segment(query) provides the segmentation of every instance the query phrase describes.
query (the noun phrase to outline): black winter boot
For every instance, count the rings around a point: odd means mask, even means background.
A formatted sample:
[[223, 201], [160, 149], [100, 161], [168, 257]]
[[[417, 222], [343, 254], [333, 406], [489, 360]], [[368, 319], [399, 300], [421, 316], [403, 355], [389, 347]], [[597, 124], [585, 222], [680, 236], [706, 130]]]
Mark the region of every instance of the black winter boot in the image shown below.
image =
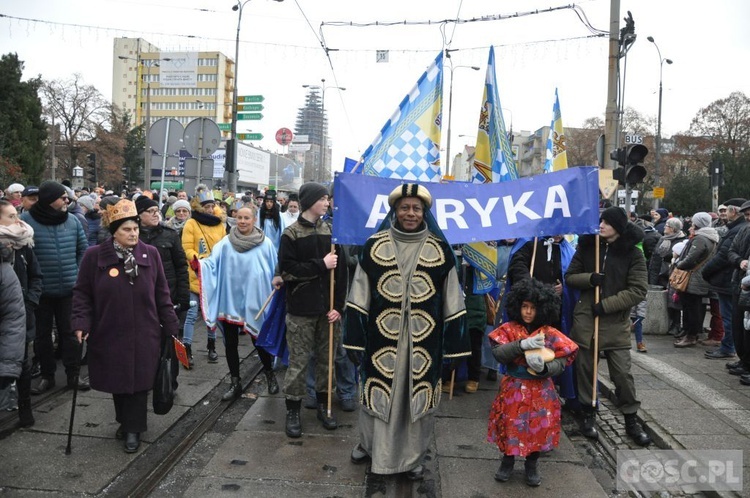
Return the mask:
[[643, 429], [637, 419], [637, 415], [634, 413], [632, 414], [625, 414], [625, 420], [626, 432], [634, 441], [634, 442], [640, 446], [648, 446], [652, 442], [649, 436]]
[[325, 392], [321, 393], [316, 393], [317, 409], [317, 418], [321, 421], [324, 428], [328, 430], [333, 430], [337, 428], [337, 421], [332, 410], [330, 417], [328, 416], [327, 405], [327, 393]]
[[504, 455], [502, 459], [501, 464], [494, 477], [495, 480], [499, 482], [507, 482], [509, 479], [512, 473], [515, 461], [515, 457], [512, 455]]
[[215, 339], [208, 339], [207, 345], [208, 353], [208, 362], [211, 363], [217, 363], [219, 358], [217, 352], [216, 354], [215, 345]]
[[274, 395], [279, 393], [279, 386], [273, 370], [263, 370], [267, 380], [267, 385], [269, 394]]
[[539, 453], [535, 452], [527, 456], [525, 463], [525, 480], [527, 485], [533, 487], [538, 487], [541, 483], [541, 477], [538, 471], [538, 461]]
[[583, 435], [588, 438], [593, 439], [598, 439], [598, 432], [595, 426], [595, 422], [596, 412], [590, 409], [584, 411], [582, 420], [580, 426], [580, 430]]
[[287, 410], [286, 419], [286, 424], [285, 431], [287, 436], [291, 438], [297, 438], [301, 437], [301, 421], [300, 416], [301, 400], [292, 400], [286, 399], [286, 406]]
[[20, 426], [24, 428], [33, 426], [35, 424], [35, 420], [33, 416], [30, 399], [19, 399], [18, 404], [18, 411]]
[[240, 377], [231, 377], [231, 383], [229, 389], [222, 397], [222, 401], [228, 401], [239, 398], [242, 393], [242, 388], [240, 382]]
[[191, 344], [185, 344], [185, 347], [188, 359], [189, 367], [185, 367], [188, 369], [192, 369], [194, 365], [194, 362], [192, 352], [192, 348]]

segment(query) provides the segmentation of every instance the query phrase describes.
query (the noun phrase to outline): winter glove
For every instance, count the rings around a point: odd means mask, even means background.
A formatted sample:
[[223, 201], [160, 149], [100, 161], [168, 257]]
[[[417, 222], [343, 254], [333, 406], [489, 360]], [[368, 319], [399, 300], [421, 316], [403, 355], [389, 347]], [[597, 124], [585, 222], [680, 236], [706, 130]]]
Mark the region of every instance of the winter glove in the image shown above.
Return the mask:
[[347, 349], [346, 352], [348, 358], [355, 366], [359, 366], [361, 364], [362, 360], [362, 353], [361, 353], [357, 351]]
[[593, 304], [592, 307], [592, 312], [595, 317], [603, 315], [605, 312], [602, 303], [600, 302], [601, 303]]
[[537, 373], [542, 373], [545, 368], [545, 363], [540, 353], [534, 353], [526, 355], [526, 361], [529, 367]]
[[545, 338], [543, 334], [536, 334], [536, 335], [529, 337], [525, 339], [521, 340], [520, 345], [522, 350], [527, 350], [536, 349], [544, 347], [544, 340]]
[[591, 273], [590, 280], [590, 285], [595, 287], [597, 286], [601, 286], [604, 280], [605, 273]]

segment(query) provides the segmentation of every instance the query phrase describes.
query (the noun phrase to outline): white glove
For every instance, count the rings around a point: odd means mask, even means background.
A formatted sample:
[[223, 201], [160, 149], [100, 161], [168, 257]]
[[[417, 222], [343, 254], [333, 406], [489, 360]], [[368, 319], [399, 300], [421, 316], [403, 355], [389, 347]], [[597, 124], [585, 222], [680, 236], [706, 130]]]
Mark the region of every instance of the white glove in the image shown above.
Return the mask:
[[545, 367], [545, 363], [540, 353], [533, 353], [526, 356], [526, 361], [530, 368], [532, 368], [535, 372], [539, 373], [543, 372]]
[[545, 340], [544, 334], [540, 333], [522, 340], [521, 339], [520, 345], [523, 350], [527, 350], [536, 349], [544, 347], [544, 338]]

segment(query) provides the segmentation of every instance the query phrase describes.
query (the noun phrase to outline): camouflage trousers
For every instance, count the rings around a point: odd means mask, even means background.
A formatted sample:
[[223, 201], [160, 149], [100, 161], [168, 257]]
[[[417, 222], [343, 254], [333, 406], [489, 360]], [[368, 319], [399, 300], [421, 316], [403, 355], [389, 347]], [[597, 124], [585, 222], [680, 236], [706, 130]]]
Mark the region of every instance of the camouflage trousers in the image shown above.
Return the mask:
[[[286, 318], [286, 339], [289, 352], [289, 365], [285, 375], [283, 389], [287, 400], [300, 400], [306, 396], [306, 376], [309, 362], [311, 358], [321, 358], [325, 361], [316, 361], [314, 369], [315, 377], [315, 388], [317, 393], [327, 393], [328, 387], [329, 323], [326, 315], [310, 316], [291, 315], [287, 313]], [[340, 339], [340, 327], [338, 321], [334, 326], [334, 346]], [[336, 390], [335, 374], [333, 374], [332, 391]]]

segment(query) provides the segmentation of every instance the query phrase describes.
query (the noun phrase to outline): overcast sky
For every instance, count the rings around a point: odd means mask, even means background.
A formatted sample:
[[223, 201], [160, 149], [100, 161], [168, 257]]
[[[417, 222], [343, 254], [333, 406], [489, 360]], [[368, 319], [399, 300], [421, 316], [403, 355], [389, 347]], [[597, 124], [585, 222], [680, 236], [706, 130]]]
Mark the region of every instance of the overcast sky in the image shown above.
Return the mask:
[[[555, 87], [559, 91], [564, 126], [580, 126], [587, 117], [603, 117], [606, 105], [608, 38], [595, 36], [572, 9], [544, 10], [570, 5], [552, 0], [382, 0], [371, 2], [356, 0], [253, 0], [244, 6], [240, 40], [238, 88], [240, 95], [262, 94], [265, 98], [264, 120], [249, 125], [266, 137], [259, 145], [274, 151], [282, 151], [273, 138], [277, 128], [294, 128], [298, 108], [303, 105], [306, 93], [303, 83], [346, 87], [346, 92], [330, 88], [325, 93], [334, 170], [341, 170], [344, 156], [356, 158], [366, 149], [409, 89], [445, 45], [454, 50], [451, 156], [460, 151], [464, 144], [474, 145], [489, 45], [495, 45], [499, 93], [507, 125], [512, 121], [514, 130], [535, 130], [550, 123]], [[167, 51], [220, 51], [234, 59], [237, 16], [230, 0], [5, 0], [0, 6], [0, 27], [1, 53], [16, 52], [25, 64], [24, 79], [40, 75], [45, 79], [68, 79], [76, 72], [111, 100], [112, 41], [116, 36], [141, 37]], [[659, 55], [647, 36], [654, 36], [664, 58], [673, 59], [674, 65], [664, 64], [662, 129], [664, 137], [687, 130], [698, 109], [735, 91], [750, 92], [744, 64], [750, 59], [749, 2], [742, 0], [622, 0], [620, 20], [631, 10], [638, 38], [628, 54], [624, 104], [655, 118], [658, 109]], [[609, 30], [610, 1], [586, 0], [576, 3], [595, 30]], [[448, 122], [448, 89], [451, 72], [445, 71], [444, 123]], [[390, 50], [388, 63], [377, 63], [375, 50]], [[353, 25], [406, 21], [394, 26], [357, 26]], [[488, 19], [483, 21], [443, 24], [435, 21]], [[329, 49], [330, 63], [321, 47], [321, 38]], [[480, 66], [479, 71], [457, 66]], [[443, 148], [448, 126], [443, 126]], [[543, 12], [523, 16], [536, 8]]]

